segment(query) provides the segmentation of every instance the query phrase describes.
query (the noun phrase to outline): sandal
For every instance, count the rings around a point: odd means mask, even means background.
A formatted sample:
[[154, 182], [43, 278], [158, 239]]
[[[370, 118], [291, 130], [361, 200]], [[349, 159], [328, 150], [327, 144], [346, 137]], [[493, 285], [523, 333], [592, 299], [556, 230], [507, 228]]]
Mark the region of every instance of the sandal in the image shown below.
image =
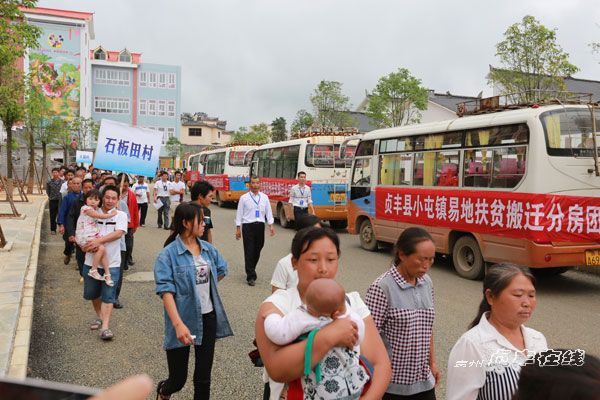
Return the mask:
[[105, 274], [104, 276], [104, 280], [106, 284], [110, 287], [114, 286], [114, 281], [112, 279], [110, 274]]
[[99, 274], [97, 269], [90, 269], [87, 275], [93, 278], [94, 279], [102, 281], [105, 279]]
[[164, 385], [165, 381], [160, 381], [157, 386], [157, 393], [156, 400], [169, 400], [171, 396], [172, 395], [165, 395], [161, 393]]
[[90, 323], [90, 330], [96, 330], [100, 329], [100, 328], [102, 324], [102, 320], [101, 319], [97, 319]]
[[103, 330], [100, 336], [101, 339], [105, 341], [109, 341], [113, 339], [114, 335], [110, 329], [106, 329], [104, 330]]

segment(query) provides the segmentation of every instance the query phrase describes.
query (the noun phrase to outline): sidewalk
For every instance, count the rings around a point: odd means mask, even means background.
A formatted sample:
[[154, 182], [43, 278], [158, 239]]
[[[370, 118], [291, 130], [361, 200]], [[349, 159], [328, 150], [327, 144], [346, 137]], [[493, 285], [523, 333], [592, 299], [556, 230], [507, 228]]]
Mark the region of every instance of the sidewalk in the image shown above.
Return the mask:
[[[34, 290], [37, 268], [42, 217], [47, 200], [46, 195], [28, 195], [30, 203], [15, 203], [18, 212], [22, 215], [21, 218], [0, 218], [0, 224], [7, 242], [12, 245], [9, 251], [0, 249], [0, 375], [7, 375], [17, 378], [24, 378], [26, 375], [31, 329]], [[7, 212], [11, 209], [8, 203], [1, 202], [0, 207], [0, 212]]]

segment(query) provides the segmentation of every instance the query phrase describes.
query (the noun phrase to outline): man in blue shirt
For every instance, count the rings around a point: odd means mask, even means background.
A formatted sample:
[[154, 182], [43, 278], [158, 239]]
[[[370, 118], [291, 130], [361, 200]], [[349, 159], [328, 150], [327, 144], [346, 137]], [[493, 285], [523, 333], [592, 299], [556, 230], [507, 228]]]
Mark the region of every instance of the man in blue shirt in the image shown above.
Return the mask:
[[74, 249], [75, 243], [70, 241], [69, 242], [68, 234], [65, 230], [65, 226], [70, 208], [73, 202], [77, 200], [81, 194], [81, 186], [82, 182], [81, 178], [75, 177], [68, 182], [68, 188], [69, 190], [67, 194], [63, 199], [60, 206], [57, 222], [59, 226], [59, 231], [65, 242], [65, 248], [63, 254], [65, 255], [64, 262], [65, 266], [69, 264]]

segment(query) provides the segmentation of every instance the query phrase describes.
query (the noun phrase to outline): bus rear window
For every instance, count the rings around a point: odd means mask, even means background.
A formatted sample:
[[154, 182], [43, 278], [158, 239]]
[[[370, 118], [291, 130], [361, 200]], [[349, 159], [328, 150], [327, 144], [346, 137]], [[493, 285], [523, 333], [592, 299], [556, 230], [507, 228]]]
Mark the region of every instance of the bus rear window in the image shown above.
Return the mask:
[[245, 164], [245, 160], [246, 152], [242, 151], [231, 151], [229, 155], [229, 165], [232, 166], [244, 166]]
[[313, 145], [307, 145], [306, 149], [305, 164], [309, 167], [333, 167], [350, 168], [352, 161], [356, 148], [355, 146], [346, 146], [344, 152], [344, 156], [340, 158], [340, 144], [332, 145], [311, 144]]
[[[593, 157], [593, 134], [591, 113], [588, 109], [576, 108], [567, 108], [543, 113], [540, 117], [544, 129], [548, 154], [554, 156]], [[600, 120], [596, 112], [596, 131], [600, 130]]]

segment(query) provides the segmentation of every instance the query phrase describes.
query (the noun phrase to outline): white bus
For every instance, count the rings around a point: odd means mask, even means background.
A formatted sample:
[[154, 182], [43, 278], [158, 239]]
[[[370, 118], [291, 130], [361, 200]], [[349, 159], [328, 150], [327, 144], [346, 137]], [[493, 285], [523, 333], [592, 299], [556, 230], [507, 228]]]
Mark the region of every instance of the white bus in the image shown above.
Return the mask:
[[378, 130], [363, 135], [356, 151], [349, 190], [348, 219], [350, 233], [359, 234], [362, 248], [375, 251], [379, 242], [394, 243], [403, 230], [411, 226], [423, 226], [433, 235], [438, 253], [451, 255], [458, 275], [471, 279], [481, 278], [485, 270], [485, 263], [511, 262], [533, 268], [536, 273], [554, 274], [564, 272], [569, 266], [600, 266], [600, 179], [595, 168], [597, 153], [594, 148], [593, 126], [600, 127], [596, 112], [596, 121], [592, 121], [591, 107], [585, 104], [553, 105], [536, 106], [461, 118], [449, 121]]
[[211, 183], [215, 188], [215, 200], [221, 207], [224, 203], [237, 201], [248, 189], [249, 166], [253, 151], [258, 146], [239, 145], [210, 150], [202, 151], [196, 155], [198, 158], [197, 168], [198, 180], [205, 180]]
[[282, 226], [287, 227], [289, 223], [287, 219], [294, 219], [290, 212], [286, 217], [285, 208], [289, 199], [289, 188], [297, 183], [297, 173], [301, 171], [305, 172], [307, 176], [307, 184], [311, 187], [313, 204], [317, 216], [324, 220], [328, 220], [333, 228], [344, 228], [347, 224], [346, 192], [350, 166], [355, 146], [349, 145], [343, 147], [345, 154], [340, 157], [340, 146], [349, 135], [327, 133], [263, 145], [256, 149], [252, 157], [251, 176], [258, 176], [261, 180], [261, 190], [269, 196], [274, 216], [279, 219]]

